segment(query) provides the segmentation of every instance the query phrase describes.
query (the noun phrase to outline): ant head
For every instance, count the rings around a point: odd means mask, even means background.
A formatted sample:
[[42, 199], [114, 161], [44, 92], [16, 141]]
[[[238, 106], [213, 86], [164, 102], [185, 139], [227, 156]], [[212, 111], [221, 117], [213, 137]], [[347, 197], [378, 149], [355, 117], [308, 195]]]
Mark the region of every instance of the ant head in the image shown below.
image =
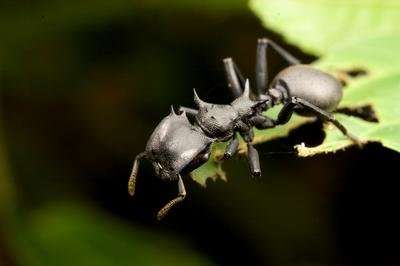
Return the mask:
[[236, 111], [239, 115], [239, 117], [243, 118], [251, 116], [264, 110], [268, 107], [271, 101], [271, 98], [267, 95], [262, 95], [256, 100], [252, 100], [250, 97], [250, 89], [249, 80], [246, 80], [245, 88], [243, 94], [232, 102], [231, 105]]

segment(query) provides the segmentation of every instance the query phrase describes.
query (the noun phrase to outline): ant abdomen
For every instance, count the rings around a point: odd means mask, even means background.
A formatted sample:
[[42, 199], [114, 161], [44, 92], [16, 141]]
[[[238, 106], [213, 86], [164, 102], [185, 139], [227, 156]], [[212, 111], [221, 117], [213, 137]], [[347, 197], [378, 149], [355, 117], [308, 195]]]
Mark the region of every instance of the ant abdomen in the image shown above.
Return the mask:
[[[342, 86], [336, 78], [329, 74], [307, 65], [303, 65], [299, 64], [290, 66], [281, 71], [275, 78], [271, 87], [280, 90], [285, 89], [283, 101], [291, 97], [297, 97], [303, 99], [325, 111], [331, 112], [336, 109], [342, 97]], [[296, 113], [307, 116], [313, 114], [297, 108]]]

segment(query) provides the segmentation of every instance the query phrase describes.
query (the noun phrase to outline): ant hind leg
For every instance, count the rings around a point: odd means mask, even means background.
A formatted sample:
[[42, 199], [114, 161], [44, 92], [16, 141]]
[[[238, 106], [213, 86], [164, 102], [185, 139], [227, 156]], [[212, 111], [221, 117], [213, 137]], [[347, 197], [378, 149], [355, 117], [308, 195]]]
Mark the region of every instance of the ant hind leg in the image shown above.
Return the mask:
[[243, 87], [245, 83], [244, 77], [232, 58], [225, 58], [223, 60], [225, 72], [226, 77], [229, 89], [230, 89], [231, 93], [234, 98], [237, 98], [241, 96], [243, 92]]
[[347, 137], [354, 143], [361, 147], [362, 143], [358, 138], [352, 134], [335, 118], [333, 114], [322, 109], [314, 105], [303, 99], [296, 97], [292, 97], [290, 101], [285, 104], [279, 113], [276, 121], [275, 122], [276, 125], [281, 125], [287, 123], [290, 119], [296, 107], [303, 108], [313, 113], [318, 117], [325, 121], [329, 121], [334, 125]]
[[272, 41], [266, 38], [262, 38], [258, 39], [256, 55], [256, 65], [255, 69], [256, 75], [256, 87], [258, 95], [265, 94], [269, 84], [268, 76], [268, 72], [267, 53], [268, 47], [270, 47], [275, 51], [290, 65], [300, 64], [300, 61], [283, 48]]

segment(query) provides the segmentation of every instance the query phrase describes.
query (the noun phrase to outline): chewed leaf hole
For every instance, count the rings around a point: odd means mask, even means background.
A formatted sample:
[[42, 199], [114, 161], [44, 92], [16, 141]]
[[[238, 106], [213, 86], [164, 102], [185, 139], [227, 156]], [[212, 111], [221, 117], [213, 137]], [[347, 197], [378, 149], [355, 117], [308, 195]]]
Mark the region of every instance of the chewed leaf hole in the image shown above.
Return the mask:
[[363, 106], [354, 108], [344, 107], [346, 108], [340, 108], [336, 110], [337, 113], [341, 113], [347, 115], [363, 119], [364, 120], [370, 122], [379, 122], [375, 111], [371, 105], [367, 105]]
[[355, 69], [347, 70], [345, 71], [347, 75], [353, 78], [364, 76], [368, 74], [368, 71], [364, 69], [360, 68], [353, 68]]
[[345, 87], [348, 84], [349, 80], [356, 78], [367, 76], [369, 73], [366, 69], [360, 68], [354, 68], [352, 69], [347, 69], [341, 70], [337, 72], [337, 77], [342, 85], [343, 86]]

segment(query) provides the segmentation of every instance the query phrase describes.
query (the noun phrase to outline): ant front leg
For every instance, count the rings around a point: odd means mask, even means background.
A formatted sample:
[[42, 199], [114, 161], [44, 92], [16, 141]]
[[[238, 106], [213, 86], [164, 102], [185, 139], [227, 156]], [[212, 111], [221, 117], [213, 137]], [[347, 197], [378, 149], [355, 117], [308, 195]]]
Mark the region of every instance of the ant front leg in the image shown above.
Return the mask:
[[180, 174], [178, 174], [178, 196], [174, 199], [169, 202], [158, 212], [157, 216], [157, 220], [161, 221], [160, 220], [165, 217], [169, 210], [178, 203], [182, 201], [183, 201], [186, 196], [186, 192], [185, 187]]
[[146, 157], [146, 154], [147, 153], [143, 152], [141, 153], [135, 157], [134, 162], [131, 173], [128, 183], [128, 191], [131, 196], [133, 196], [135, 192], [136, 182], [136, 178], [138, 173], [140, 160], [145, 157]]

